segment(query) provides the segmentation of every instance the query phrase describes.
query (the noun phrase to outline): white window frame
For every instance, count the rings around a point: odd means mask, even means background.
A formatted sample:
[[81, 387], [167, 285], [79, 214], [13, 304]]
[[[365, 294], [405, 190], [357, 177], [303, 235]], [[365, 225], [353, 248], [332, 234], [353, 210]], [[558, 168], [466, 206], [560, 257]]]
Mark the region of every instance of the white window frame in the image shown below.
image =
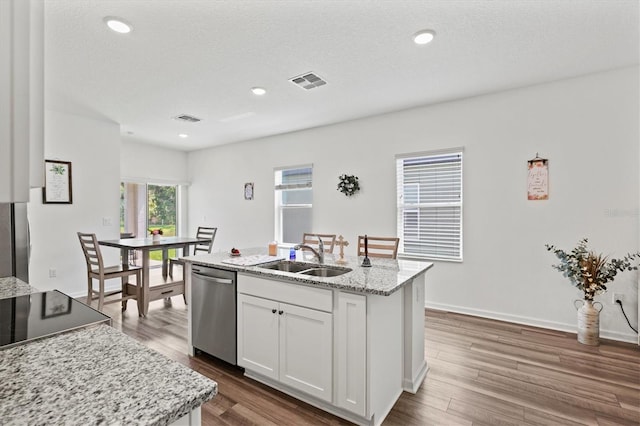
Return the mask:
[[[294, 246], [296, 243], [283, 243], [283, 211], [285, 207], [282, 203], [282, 194], [284, 190], [307, 189], [312, 189], [313, 175], [313, 164], [304, 164], [302, 165], [280, 167], [274, 168], [274, 203], [275, 209], [274, 220], [274, 240], [277, 241], [280, 246]], [[312, 178], [310, 183], [306, 184], [277, 184], [278, 172], [289, 170], [303, 169], [305, 168], [310, 168]], [[310, 209], [312, 212], [313, 203], [307, 204], [286, 204], [287, 209], [291, 208]]]
[[[462, 262], [463, 258], [463, 181], [464, 149], [460, 147], [451, 149], [396, 155], [397, 205], [397, 234], [400, 239], [398, 256], [402, 258]], [[450, 155], [460, 155], [459, 173], [453, 177], [459, 180], [459, 200], [451, 200], [451, 197], [445, 197], [428, 202], [422, 202], [418, 191], [417, 199], [409, 203], [404, 201], [404, 161], [410, 159], [432, 158], [443, 157], [443, 161]], [[404, 220], [406, 212], [416, 212], [418, 216], [418, 224], [413, 227], [418, 234], [419, 242], [437, 242], [440, 237], [454, 241], [452, 248], [456, 249], [456, 237], [458, 242], [456, 254], [439, 253], [437, 248], [430, 252], [422, 253], [407, 251], [405, 244], [405, 225]], [[431, 227], [437, 229], [423, 236], [421, 235], [420, 214], [421, 209], [434, 209], [438, 208], [451, 208], [458, 214], [459, 220], [452, 229], [444, 223], [432, 222]], [[416, 182], [409, 185], [418, 185]]]

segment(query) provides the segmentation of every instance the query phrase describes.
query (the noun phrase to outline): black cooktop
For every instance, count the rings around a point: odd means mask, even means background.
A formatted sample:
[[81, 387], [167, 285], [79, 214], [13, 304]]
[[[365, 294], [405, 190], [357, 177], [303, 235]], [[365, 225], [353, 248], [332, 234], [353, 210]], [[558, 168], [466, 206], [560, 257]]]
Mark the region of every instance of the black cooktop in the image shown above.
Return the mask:
[[40, 338], [91, 325], [101, 323], [111, 324], [111, 318], [72, 298], [56, 290], [0, 299], [0, 349], [4, 349], [29, 342]]

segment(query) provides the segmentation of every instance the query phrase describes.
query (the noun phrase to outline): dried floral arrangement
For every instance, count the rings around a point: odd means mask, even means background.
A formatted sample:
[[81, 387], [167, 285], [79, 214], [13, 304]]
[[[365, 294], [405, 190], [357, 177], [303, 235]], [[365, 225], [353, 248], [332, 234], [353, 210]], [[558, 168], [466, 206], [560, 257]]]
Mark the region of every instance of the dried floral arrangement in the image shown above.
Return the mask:
[[587, 244], [589, 239], [583, 238], [569, 253], [557, 248], [553, 245], [546, 244], [547, 251], [552, 251], [560, 261], [560, 263], [552, 266], [570, 280], [571, 284], [581, 290], [584, 294], [584, 300], [593, 301], [595, 295], [602, 294], [607, 290], [606, 283], [613, 281], [618, 272], [638, 270], [638, 265], [634, 265], [633, 261], [640, 258], [640, 252], [630, 253], [619, 259], [611, 258], [602, 254], [598, 254], [588, 249]]

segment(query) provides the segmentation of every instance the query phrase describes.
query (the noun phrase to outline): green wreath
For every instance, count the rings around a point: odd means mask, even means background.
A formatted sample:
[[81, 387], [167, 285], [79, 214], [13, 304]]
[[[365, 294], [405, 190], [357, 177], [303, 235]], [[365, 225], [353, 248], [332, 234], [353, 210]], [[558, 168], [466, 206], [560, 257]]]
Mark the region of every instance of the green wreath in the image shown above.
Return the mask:
[[339, 181], [337, 186], [337, 190], [341, 192], [347, 196], [351, 196], [360, 190], [360, 186], [358, 181], [358, 177], [353, 175], [348, 175], [344, 174], [339, 176]]

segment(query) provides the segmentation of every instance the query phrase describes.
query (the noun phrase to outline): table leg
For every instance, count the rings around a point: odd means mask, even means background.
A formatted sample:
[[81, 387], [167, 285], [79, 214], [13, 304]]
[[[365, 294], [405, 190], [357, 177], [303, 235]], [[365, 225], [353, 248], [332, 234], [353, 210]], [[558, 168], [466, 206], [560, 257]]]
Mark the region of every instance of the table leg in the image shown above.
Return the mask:
[[168, 274], [168, 249], [163, 247], [162, 252], [162, 275], [164, 280], [166, 281]]
[[[128, 294], [128, 276], [122, 276], [121, 279], [121, 286], [122, 290], [121, 297], [124, 299]], [[128, 267], [128, 259], [129, 253], [128, 249], [121, 249], [121, 262], [124, 269]], [[127, 300], [122, 300], [121, 305], [123, 311], [126, 310], [127, 304]]]
[[142, 296], [139, 302], [139, 308], [142, 316], [146, 316], [148, 312], [150, 294], [149, 293], [149, 262], [149, 250], [142, 250]]

